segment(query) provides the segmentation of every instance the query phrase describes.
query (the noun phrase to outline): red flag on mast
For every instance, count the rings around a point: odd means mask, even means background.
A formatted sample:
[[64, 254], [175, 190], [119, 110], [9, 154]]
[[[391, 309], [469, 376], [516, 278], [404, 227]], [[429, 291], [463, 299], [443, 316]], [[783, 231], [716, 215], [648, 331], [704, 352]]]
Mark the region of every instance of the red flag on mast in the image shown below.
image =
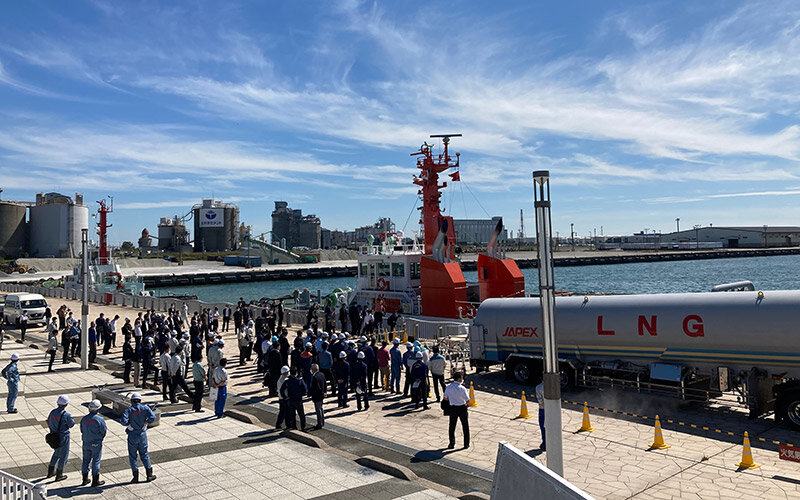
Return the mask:
[[450, 174], [448, 174], [452, 180], [453, 181], [460, 181], [460, 172], [458, 171], [455, 172]]

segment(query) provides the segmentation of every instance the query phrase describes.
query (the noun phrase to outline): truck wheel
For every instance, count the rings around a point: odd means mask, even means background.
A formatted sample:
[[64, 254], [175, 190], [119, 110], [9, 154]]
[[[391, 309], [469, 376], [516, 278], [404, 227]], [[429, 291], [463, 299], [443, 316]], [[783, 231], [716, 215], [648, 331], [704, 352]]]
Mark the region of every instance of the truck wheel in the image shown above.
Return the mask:
[[518, 360], [514, 365], [512, 371], [514, 380], [521, 384], [530, 384], [533, 379], [533, 371], [531, 365], [527, 361], [523, 360]]
[[796, 431], [800, 431], [800, 395], [794, 393], [791, 397], [786, 407], [786, 418], [789, 425], [792, 429]]

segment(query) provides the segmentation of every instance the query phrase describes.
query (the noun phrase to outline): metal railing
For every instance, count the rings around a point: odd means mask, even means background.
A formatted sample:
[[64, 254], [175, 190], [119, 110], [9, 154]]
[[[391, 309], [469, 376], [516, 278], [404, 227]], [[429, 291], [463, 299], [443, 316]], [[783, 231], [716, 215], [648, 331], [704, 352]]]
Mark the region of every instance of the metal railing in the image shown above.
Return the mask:
[[0, 500], [47, 500], [47, 489], [46, 485], [36, 484], [26, 481], [0, 470]]

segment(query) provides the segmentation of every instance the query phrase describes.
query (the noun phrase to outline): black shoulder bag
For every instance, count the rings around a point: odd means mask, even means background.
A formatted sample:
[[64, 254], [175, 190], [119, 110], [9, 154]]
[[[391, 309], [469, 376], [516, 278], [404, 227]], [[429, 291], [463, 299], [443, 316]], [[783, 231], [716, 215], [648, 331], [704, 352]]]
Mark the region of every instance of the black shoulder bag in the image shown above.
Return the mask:
[[60, 431], [61, 425], [65, 414], [64, 410], [61, 415], [57, 429], [57, 431], [48, 433], [45, 437], [47, 444], [53, 449], [58, 449], [60, 446]]

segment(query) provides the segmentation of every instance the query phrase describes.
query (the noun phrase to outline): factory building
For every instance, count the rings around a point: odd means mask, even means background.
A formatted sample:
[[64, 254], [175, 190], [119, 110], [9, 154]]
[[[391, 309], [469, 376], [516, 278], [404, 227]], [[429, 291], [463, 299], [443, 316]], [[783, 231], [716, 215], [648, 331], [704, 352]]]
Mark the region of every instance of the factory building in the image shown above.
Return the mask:
[[322, 231], [320, 219], [314, 215], [303, 215], [302, 210], [289, 208], [287, 201], [275, 201], [275, 208], [271, 215], [272, 221], [272, 237], [274, 242], [289, 249], [300, 247], [311, 249], [320, 249], [322, 242]]
[[162, 217], [158, 225], [158, 249], [162, 251], [179, 251], [181, 245], [186, 244], [189, 240], [188, 231], [178, 216], [173, 218], [167, 217]]
[[83, 202], [83, 196], [76, 193], [74, 200], [67, 196], [57, 193], [37, 193], [35, 204], [30, 207], [29, 238], [28, 252], [31, 257], [79, 257], [81, 252], [81, 230], [89, 228], [89, 209]]
[[699, 227], [665, 234], [642, 232], [627, 236], [605, 236], [593, 238], [596, 248], [600, 250], [618, 249], [629, 250], [652, 249], [683, 249], [687, 250], [700, 249], [729, 248], [770, 248], [796, 246], [800, 246], [800, 227], [794, 226], [768, 226], [743, 226]]
[[[239, 249], [239, 209], [237, 205], [232, 204], [213, 199], [203, 199], [201, 204], [193, 206], [192, 210], [194, 221], [194, 252], [202, 252], [232, 251]], [[159, 233], [161, 230], [161, 225], [159, 225]]]
[[[497, 223], [501, 221], [502, 217], [497, 216], [490, 219], [454, 219], [454, 227], [457, 243], [467, 245], [483, 245], [488, 243], [495, 230]], [[506, 241], [508, 237], [505, 227], [501, 232], [498, 238], [500, 242]]]
[[26, 219], [27, 205], [19, 202], [5, 201], [0, 201], [0, 258], [15, 258], [24, 256], [27, 252], [28, 248], [28, 228]]
[[800, 245], [800, 227], [794, 226], [763, 226], [700, 227], [661, 235], [660, 241], [669, 245], [683, 243], [718, 243], [724, 248], [767, 248], [796, 246]]

